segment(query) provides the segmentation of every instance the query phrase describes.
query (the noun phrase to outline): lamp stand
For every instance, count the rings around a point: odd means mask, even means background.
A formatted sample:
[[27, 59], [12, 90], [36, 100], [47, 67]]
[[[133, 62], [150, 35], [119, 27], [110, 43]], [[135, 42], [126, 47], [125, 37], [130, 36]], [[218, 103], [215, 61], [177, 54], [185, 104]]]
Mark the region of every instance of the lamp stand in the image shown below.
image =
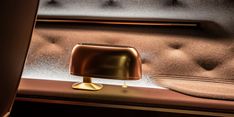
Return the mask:
[[83, 90], [96, 91], [101, 90], [103, 87], [103, 85], [99, 84], [92, 83], [91, 77], [83, 77], [83, 82], [81, 83], [74, 83], [72, 86], [73, 89]]

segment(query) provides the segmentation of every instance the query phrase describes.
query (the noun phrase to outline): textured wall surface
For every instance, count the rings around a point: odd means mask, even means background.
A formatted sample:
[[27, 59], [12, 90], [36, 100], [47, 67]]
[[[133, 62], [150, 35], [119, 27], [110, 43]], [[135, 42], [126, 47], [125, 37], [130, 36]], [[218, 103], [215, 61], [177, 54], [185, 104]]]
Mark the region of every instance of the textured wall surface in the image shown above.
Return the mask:
[[[233, 82], [234, 72], [234, 41], [233, 37], [227, 34], [234, 34], [234, 22], [233, 18], [234, 4], [233, 0], [178, 0], [178, 3], [172, 4], [171, 0], [116, 0], [116, 5], [107, 5], [105, 0], [59, 0], [55, 3], [48, 3], [48, 0], [41, 0], [39, 12], [39, 16], [50, 16], [78, 19], [83, 16], [87, 16], [103, 18], [133, 18], [158, 19], [172, 19], [197, 20], [210, 23], [204, 23], [206, 30], [190, 28], [166, 28], [150, 26], [129, 26], [107, 25], [68, 25], [38, 24], [34, 34], [26, 64], [24, 71], [23, 77], [31, 78], [57, 80], [70, 81], [80, 81], [83, 79], [70, 76], [68, 70], [68, 65], [70, 53], [73, 46], [77, 43], [97, 43], [123, 45], [133, 46], [138, 49], [142, 57], [143, 65], [143, 79], [139, 81], [129, 81], [128, 84], [132, 86], [149, 87], [158, 87], [153, 80], [159, 75], [167, 75], [188, 76], [204, 78], [215, 80], [218, 82], [221, 77], [223, 82]], [[121, 85], [124, 81], [106, 80], [95, 79], [96, 82]]]
[[[211, 34], [207, 34], [199, 29], [183, 28], [175, 28], [169, 27], [165, 28], [161, 27], [141, 26], [128, 26], [108, 25], [68, 24], [64, 25], [52, 24], [39, 24], [34, 32], [25, 68], [23, 77], [45, 79], [71, 81], [75, 81], [82, 80], [69, 75], [68, 69], [70, 56], [72, 48], [78, 43], [95, 43], [104, 44], [125, 45], [134, 47], [138, 50], [142, 57], [143, 79], [139, 81], [129, 81], [129, 85], [147, 87], [157, 87], [153, 80], [159, 75], [176, 75], [195, 76], [217, 78], [221, 77], [228, 81], [233, 81], [234, 71], [234, 53], [233, 49], [234, 47], [233, 38], [220, 36], [214, 36]], [[103, 82], [109, 84], [122, 84], [124, 81], [106, 80], [97, 80], [97, 82]]]
[[106, 0], [55, 0], [58, 2], [55, 4], [49, 4], [48, 1], [50, 0], [41, 0], [39, 12], [39, 15], [50, 16], [59, 16], [66, 17], [70, 16], [73, 18], [78, 18], [82, 16], [102, 17], [123, 18], [143, 18], [150, 19], [154, 18], [171, 19], [180, 19], [201, 20], [205, 20], [212, 21], [222, 26], [226, 30], [234, 33], [233, 26], [234, 28], [234, 14], [233, 16], [234, 8], [234, 0], [177, 0], [178, 2], [172, 5], [172, 0], [115, 0], [117, 4], [111, 6], [106, 4]]

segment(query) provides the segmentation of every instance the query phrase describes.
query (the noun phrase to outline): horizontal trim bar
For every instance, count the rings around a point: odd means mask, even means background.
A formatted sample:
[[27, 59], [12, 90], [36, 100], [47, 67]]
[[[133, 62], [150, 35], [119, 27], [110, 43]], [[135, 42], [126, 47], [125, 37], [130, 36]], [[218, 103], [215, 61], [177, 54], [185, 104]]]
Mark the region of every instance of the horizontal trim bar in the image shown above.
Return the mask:
[[214, 116], [218, 116], [233, 117], [234, 115], [234, 114], [225, 113], [215, 112], [198, 111], [194, 110], [178, 109], [163, 108], [155, 107], [148, 107], [138, 106], [122, 105], [106, 104], [102, 103], [88, 102], [76, 102], [72, 101], [58, 100], [40, 99], [34, 98], [29, 98], [17, 97], [16, 100], [19, 101], [37, 102], [42, 103], [60, 104], [76, 105], [85, 106], [100, 107], [115, 108], [122, 109], [139, 110], [149, 111], [166, 112], [182, 114], [188, 114], [199, 115]]
[[154, 26], [170, 26], [187, 27], [197, 27], [198, 25], [198, 23], [188, 22], [174, 22], [164, 21], [166, 22], [160, 21], [143, 21], [145, 22], [137, 21], [118, 21], [102, 20], [92, 20], [76, 19], [78, 20], [70, 19], [37, 19], [37, 22], [52, 22], [57, 23], [61, 22], [66, 23], [88, 23], [103, 24], [107, 24], [124, 25], [137, 25]]

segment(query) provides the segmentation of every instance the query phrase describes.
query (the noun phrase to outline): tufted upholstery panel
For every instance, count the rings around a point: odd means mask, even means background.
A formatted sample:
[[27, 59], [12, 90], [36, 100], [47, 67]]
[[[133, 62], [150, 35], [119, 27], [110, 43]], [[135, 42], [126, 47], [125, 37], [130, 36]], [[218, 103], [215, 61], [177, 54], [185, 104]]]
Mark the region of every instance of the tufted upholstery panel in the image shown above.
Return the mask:
[[78, 19], [83, 17], [107, 19], [111, 17], [111, 20], [130, 18], [129, 19], [141, 18], [141, 20], [164, 19], [171, 19], [194, 20], [204, 20], [213, 21], [223, 26], [224, 30], [234, 34], [234, 30], [233, 29], [234, 25], [233, 21], [234, 17], [233, 14], [234, 8], [234, 4], [233, 0], [175, 0], [177, 1], [173, 6], [173, 0], [116, 0], [117, 4], [113, 6], [106, 5], [106, 0], [61, 0], [57, 1], [57, 4], [49, 4], [47, 0], [41, 0], [38, 14], [40, 19], [40, 17], [70, 19]]
[[[87, 24], [41, 24], [38, 24], [34, 32], [33, 37], [29, 51], [23, 77], [42, 77], [47, 75], [49, 78], [51, 74], [60, 74], [56, 76], [66, 79], [68, 74], [69, 56], [70, 58], [71, 49], [78, 43], [95, 43], [104, 44], [125, 45], [135, 47], [141, 55], [142, 61], [143, 79], [146, 76], [150, 78], [150, 82], [158, 84], [172, 89], [178, 91], [192, 95], [213, 98], [234, 99], [234, 95], [229, 92], [234, 91], [233, 87], [234, 79], [234, 38], [221, 36], [212, 36], [216, 34], [208, 33], [198, 28], [159, 27], [147, 26], [129, 26], [109, 25]], [[203, 81], [207, 83], [206, 86], [211, 85], [218, 86], [209, 82], [228, 84], [217, 92], [210, 90], [201, 92], [204, 89], [198, 89], [194, 88], [191, 90], [183, 90], [175, 85], [168, 85], [172, 81], [162, 81], [166, 79], [184, 79], [194, 81]], [[64, 76], [59, 73], [56, 72], [56, 69], [62, 69]], [[186, 82], [176, 82], [180, 85], [186, 84]], [[229, 96], [223, 96], [227, 92]], [[147, 87], [144, 83], [140, 85]], [[225, 92], [227, 89], [231, 89], [226, 92]], [[204, 92], [207, 95], [203, 95]]]

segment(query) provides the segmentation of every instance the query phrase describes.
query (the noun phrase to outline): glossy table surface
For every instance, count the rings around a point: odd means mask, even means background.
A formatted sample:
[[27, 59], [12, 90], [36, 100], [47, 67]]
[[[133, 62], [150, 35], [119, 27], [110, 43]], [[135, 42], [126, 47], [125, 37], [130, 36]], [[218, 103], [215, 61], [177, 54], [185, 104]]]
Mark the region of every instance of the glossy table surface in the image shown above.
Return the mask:
[[183, 110], [182, 113], [190, 113], [202, 115], [223, 115], [227, 114], [229, 116], [233, 114], [234, 110], [234, 102], [232, 101], [217, 100], [201, 98], [186, 95], [165, 89], [140, 88], [138, 87], [128, 87], [127, 89], [123, 89], [121, 86], [105, 85], [103, 89], [99, 91], [91, 91], [74, 90], [71, 88], [72, 82], [41, 80], [23, 79], [21, 81], [16, 100], [21, 101], [28, 101], [44, 103], [59, 104], [78, 105], [95, 106], [100, 107], [117, 108], [121, 108], [139, 110], [157, 111], [168, 112], [179, 112], [176, 110]]

